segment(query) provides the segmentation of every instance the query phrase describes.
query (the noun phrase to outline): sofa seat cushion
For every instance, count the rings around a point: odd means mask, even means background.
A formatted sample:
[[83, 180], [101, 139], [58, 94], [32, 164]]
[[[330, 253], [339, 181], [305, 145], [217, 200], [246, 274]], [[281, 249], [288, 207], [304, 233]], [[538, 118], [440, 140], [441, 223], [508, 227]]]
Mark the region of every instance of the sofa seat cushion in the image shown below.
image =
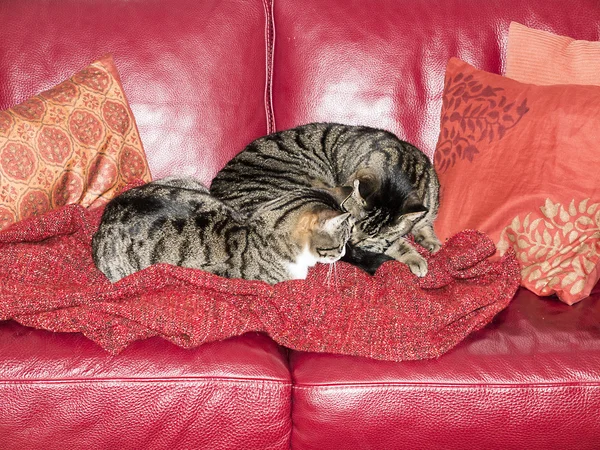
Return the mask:
[[166, 448], [280, 449], [289, 448], [291, 393], [291, 383], [285, 351], [263, 334], [253, 333], [189, 350], [183, 350], [157, 337], [134, 343], [118, 356], [111, 356], [80, 334], [54, 333], [28, 328], [9, 321], [0, 323], [0, 433], [3, 449], [113, 448], [117, 449]]
[[385, 448], [470, 449], [492, 448], [515, 449], [536, 449], [561, 448], [596, 449], [600, 447], [600, 289], [575, 306], [568, 306], [553, 298], [541, 298], [521, 288], [512, 302], [487, 328], [473, 334], [448, 353], [436, 360], [396, 363], [324, 354], [293, 352], [290, 357], [294, 389], [292, 445], [299, 449]]

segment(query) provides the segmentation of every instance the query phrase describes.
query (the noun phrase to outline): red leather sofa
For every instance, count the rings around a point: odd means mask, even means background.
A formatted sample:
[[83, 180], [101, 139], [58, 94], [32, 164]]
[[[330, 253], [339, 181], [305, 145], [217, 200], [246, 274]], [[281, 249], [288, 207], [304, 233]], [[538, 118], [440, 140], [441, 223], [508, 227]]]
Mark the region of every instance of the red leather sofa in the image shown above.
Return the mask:
[[[264, 334], [249, 334], [186, 351], [156, 337], [136, 343], [114, 357], [79, 334], [50, 333], [9, 322], [0, 323], [0, 449], [403, 449], [600, 449], [600, 289], [573, 307], [551, 298], [540, 298], [522, 288], [508, 307], [492, 323], [437, 360], [395, 363], [346, 356], [297, 352], [280, 347]], [[194, 174], [206, 182], [250, 140], [270, 132], [313, 121], [338, 121], [387, 128], [432, 155], [438, 135], [444, 72], [447, 60], [455, 55], [484, 70], [502, 74], [508, 26], [511, 20], [578, 39], [598, 40], [600, 31], [600, 2], [594, 0], [242, 0], [3, 0], [0, 4], [0, 109], [5, 109], [57, 84], [105, 53], [113, 54], [136, 119], [153, 175]]]

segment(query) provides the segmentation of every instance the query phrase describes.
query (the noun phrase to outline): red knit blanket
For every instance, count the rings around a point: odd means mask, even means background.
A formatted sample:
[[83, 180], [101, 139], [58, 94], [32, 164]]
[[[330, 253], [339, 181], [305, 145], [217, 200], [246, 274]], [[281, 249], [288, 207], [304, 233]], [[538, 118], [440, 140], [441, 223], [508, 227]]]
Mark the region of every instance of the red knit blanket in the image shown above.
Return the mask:
[[117, 353], [133, 341], [157, 335], [186, 348], [252, 331], [266, 332], [277, 342], [292, 349], [357, 355], [396, 361], [438, 357], [461, 341], [467, 334], [482, 327], [509, 303], [519, 285], [519, 266], [512, 253], [494, 262], [488, 258], [496, 252], [493, 243], [483, 234], [473, 231], [462, 232], [447, 241], [438, 253], [428, 258], [430, 273], [423, 279], [416, 278], [405, 265], [395, 262], [386, 262], [373, 277], [345, 263], [337, 263], [337, 273], [328, 274], [330, 266], [318, 265], [311, 270], [307, 279], [284, 282], [273, 286], [260, 282], [223, 278], [199, 270], [179, 268], [163, 264], [151, 267], [112, 284], [94, 266], [91, 255], [91, 238], [99, 222], [101, 210], [88, 211], [78, 206], [69, 206], [20, 223], [0, 233], [0, 320], [13, 319], [25, 325], [53, 331], [80, 332], [110, 352]]

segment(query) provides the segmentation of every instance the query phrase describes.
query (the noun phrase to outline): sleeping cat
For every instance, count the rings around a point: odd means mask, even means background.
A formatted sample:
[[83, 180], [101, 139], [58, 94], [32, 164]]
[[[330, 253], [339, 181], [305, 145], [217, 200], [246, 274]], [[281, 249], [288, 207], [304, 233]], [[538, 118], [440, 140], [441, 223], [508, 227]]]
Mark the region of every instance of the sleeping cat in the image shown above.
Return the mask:
[[243, 213], [250, 213], [271, 200], [300, 187], [334, 188], [338, 186], [351, 186], [356, 179], [360, 181], [360, 195], [366, 202], [366, 214], [357, 218], [345, 259], [372, 274], [381, 263], [392, 258], [406, 263], [415, 275], [424, 276], [427, 271], [427, 262], [404, 237], [410, 233], [418, 243], [434, 253], [441, 245], [433, 230], [432, 224], [438, 209], [439, 182], [433, 167], [426, 155], [410, 144], [400, 140], [390, 132], [362, 126], [352, 126], [329, 123], [313, 123], [269, 135], [253, 141], [218, 173], [211, 186], [211, 194]]
[[322, 189], [301, 188], [286, 192], [278, 198], [264, 203], [250, 215], [242, 214], [210, 195], [206, 187], [192, 178], [165, 178], [127, 191], [111, 200], [106, 207], [98, 230], [93, 238], [92, 247], [95, 265], [113, 282], [156, 263], [167, 263], [178, 266], [201, 269], [224, 277], [260, 280], [273, 284], [284, 280], [305, 278], [309, 267], [318, 263], [332, 263], [343, 257], [354, 219], [349, 212], [343, 213], [333, 192]]

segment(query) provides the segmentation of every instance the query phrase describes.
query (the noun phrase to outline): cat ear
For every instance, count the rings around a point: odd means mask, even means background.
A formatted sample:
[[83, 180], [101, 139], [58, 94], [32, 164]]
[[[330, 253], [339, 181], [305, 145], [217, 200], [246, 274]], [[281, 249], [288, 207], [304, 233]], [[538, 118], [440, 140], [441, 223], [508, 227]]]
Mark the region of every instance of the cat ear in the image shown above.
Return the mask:
[[366, 204], [365, 200], [361, 197], [359, 189], [360, 185], [360, 180], [354, 180], [353, 185], [353, 189], [348, 186], [344, 186], [347, 193], [344, 199], [340, 202], [340, 206], [342, 210], [346, 212], [350, 212], [354, 217], [358, 218], [362, 218], [365, 214]]
[[351, 187], [347, 186], [338, 186], [334, 188], [328, 188], [326, 189], [336, 200], [340, 205], [344, 203], [348, 198], [352, 196], [353, 192]]
[[332, 188], [326, 188], [325, 190], [333, 196], [343, 211], [352, 213], [355, 217], [360, 218], [364, 215], [367, 204], [365, 200], [361, 197], [360, 190], [360, 181], [356, 178], [353, 182], [353, 186], [339, 186]]
[[379, 191], [381, 186], [381, 183], [379, 179], [373, 171], [369, 169], [359, 169], [354, 175], [355, 180], [359, 180], [359, 193], [362, 199], [368, 199], [372, 195]]
[[351, 213], [345, 213], [330, 218], [325, 220], [323, 226], [323, 230], [327, 232], [333, 232], [337, 230], [351, 217]]
[[421, 216], [425, 213], [428, 212], [428, 208], [423, 205], [416, 192], [412, 191], [406, 198], [402, 206], [402, 218], [414, 220]]
[[353, 183], [353, 190], [351, 196], [359, 205], [364, 207], [366, 206], [366, 202], [363, 198], [360, 193], [360, 181], [359, 179], [355, 179]]

